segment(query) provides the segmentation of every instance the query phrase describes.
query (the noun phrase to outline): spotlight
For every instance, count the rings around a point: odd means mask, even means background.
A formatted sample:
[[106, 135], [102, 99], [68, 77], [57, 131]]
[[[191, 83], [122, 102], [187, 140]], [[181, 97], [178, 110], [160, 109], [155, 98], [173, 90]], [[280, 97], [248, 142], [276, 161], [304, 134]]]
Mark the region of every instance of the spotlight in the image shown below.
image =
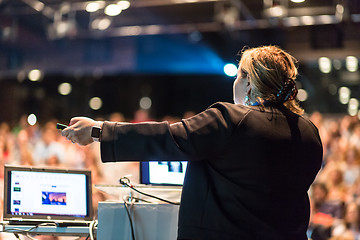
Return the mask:
[[102, 99], [98, 97], [94, 97], [90, 99], [89, 104], [90, 108], [93, 110], [99, 110], [102, 106]]
[[330, 73], [332, 69], [331, 60], [329, 58], [325, 57], [320, 57], [318, 61], [320, 71], [323, 73]]
[[223, 69], [225, 74], [228, 76], [233, 77], [237, 75], [237, 66], [235, 64], [229, 63], [225, 65]]
[[30, 81], [35, 81], [33, 82], [39, 81], [42, 76], [42, 72], [41, 71], [37, 69], [35, 69], [31, 70], [28, 74], [28, 77]]
[[348, 111], [349, 115], [354, 116], [358, 113], [359, 109], [359, 101], [355, 98], [351, 98], [349, 101], [348, 107]]
[[346, 65], [346, 69], [351, 72], [356, 72], [358, 69], [358, 59], [354, 56], [347, 56], [346, 59], [345, 63]]
[[28, 124], [32, 126], [36, 124], [37, 120], [37, 118], [35, 114], [32, 114], [28, 115], [27, 122], [30, 123]]
[[121, 7], [119, 5], [115, 4], [112, 4], [108, 5], [105, 9], [105, 11], [104, 11], [106, 15], [111, 16], [115, 16], [119, 15], [122, 11]]
[[298, 92], [297, 97], [299, 101], [303, 102], [307, 100], [308, 96], [308, 94], [306, 90], [304, 89], [299, 89]]
[[351, 90], [347, 87], [341, 87], [339, 90], [339, 100], [341, 104], [345, 104], [349, 103], [351, 92]]
[[65, 83], [61, 83], [58, 87], [58, 91], [60, 94], [66, 96], [64, 95], [69, 95], [71, 93], [72, 89], [72, 87], [70, 83], [64, 82]]
[[125, 10], [129, 8], [130, 6], [130, 2], [126, 0], [120, 0], [122, 1], [118, 1], [117, 4], [118, 5], [119, 5], [122, 10]]
[[142, 97], [140, 100], [139, 105], [141, 109], [147, 110], [151, 108], [152, 104], [152, 100], [148, 97]]

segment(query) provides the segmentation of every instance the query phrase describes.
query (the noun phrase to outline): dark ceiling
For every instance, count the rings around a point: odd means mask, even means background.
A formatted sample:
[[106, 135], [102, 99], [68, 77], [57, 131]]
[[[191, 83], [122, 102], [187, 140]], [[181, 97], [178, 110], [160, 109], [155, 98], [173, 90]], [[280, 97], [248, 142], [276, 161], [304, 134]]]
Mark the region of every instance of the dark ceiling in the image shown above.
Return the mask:
[[[88, 1], [72, 0], [67, 1], [47, 0], [40, 1], [36, 0], [0, 0], [0, 27], [13, 26], [29, 31], [34, 34], [47, 35], [49, 25], [61, 21], [75, 21], [76, 27], [76, 33], [69, 33], [68, 37], [91, 36], [97, 34], [101, 36], [121, 36], [127, 34], [114, 30], [126, 26], [146, 26], [159, 25], [164, 28], [160, 32], [165, 33], [187, 32], [194, 28], [203, 31], [220, 31], [224, 26], [234, 30], [253, 28], [265, 28], [284, 25], [285, 21], [290, 17], [313, 16], [317, 17], [323, 15], [335, 16], [337, 12], [337, 5], [344, 6], [341, 20], [352, 21], [350, 16], [360, 13], [360, 0], [320, 0], [312, 1], [308, 0], [302, 3], [294, 3], [288, 0], [253, 0], [249, 1], [227, 0], [130, 0], [131, 6], [116, 17], [112, 17], [112, 23], [110, 29], [99, 34], [91, 32], [90, 23], [93, 19], [104, 15], [102, 9], [93, 13], [89, 13], [85, 11]], [[285, 13], [280, 18], [271, 17], [267, 15], [269, 8], [275, 6], [281, 6]], [[105, 1], [105, 4], [110, 4], [116, 1]], [[313, 24], [322, 24], [320, 21]], [[359, 21], [359, 15], [355, 21]], [[307, 25], [300, 22], [299, 25]]]
[[[360, 85], [359, 72], [348, 74], [337, 72], [324, 76], [320, 74], [317, 64], [318, 58], [324, 56], [344, 62], [346, 55], [360, 56], [360, 0], [307, 0], [301, 3], [295, 3], [289, 0], [130, 0], [131, 6], [116, 16], [109, 17], [104, 14], [104, 7], [118, 1], [91, 1], [101, 3], [102, 7], [98, 11], [89, 13], [85, 10], [89, 1], [71, 0], [66, 1], [50, 0], [0, 0], [0, 83], [4, 84], [3, 80], [17, 80], [23, 84], [27, 73], [34, 68], [42, 70], [48, 80], [56, 82], [66, 78], [76, 82], [78, 78], [85, 79], [88, 85], [104, 76], [127, 75], [131, 83], [135, 82], [133, 74], [197, 74], [223, 76], [222, 64], [237, 59], [236, 53], [245, 46], [255, 46], [269, 44], [279, 45], [300, 60], [303, 84], [308, 86], [310, 97], [316, 102], [323, 102], [325, 111], [332, 110], [328, 100], [318, 91], [312, 90], [331, 84], [339, 85], [351, 82], [353, 86]], [[102, 21], [107, 23], [106, 27], [94, 24]], [[50, 81], [42, 81], [44, 89]], [[225, 89], [231, 88], [231, 82], [228, 82]], [[16, 117], [20, 113], [8, 113]], [[173, 91], [167, 98], [175, 96]], [[224, 96], [219, 96], [216, 100], [224, 99]], [[194, 100], [189, 97], [190, 106]], [[177, 78], [171, 77], [175, 84]], [[158, 85], [164, 86], [165, 80]], [[87, 104], [87, 98], [81, 108]], [[325, 87], [324, 94], [329, 94]], [[175, 109], [172, 104], [168, 109]], [[79, 112], [78, 107], [73, 112]], [[204, 77], [203, 83], [208, 79]], [[70, 102], [68, 108], [73, 106]], [[89, 76], [95, 79], [89, 80]]]
[[[308, 35], [310, 30], [317, 32], [323, 25], [325, 34], [330, 31], [341, 31], [342, 39], [358, 40], [360, 17], [360, 0], [319, 0], [313, 1], [307, 0], [301, 3], [295, 3], [289, 0], [173, 0], [130, 0], [131, 6], [116, 16], [108, 17], [104, 14], [104, 6], [118, 1], [95, 1], [102, 2], [102, 8], [95, 12], [90, 13], [84, 10], [90, 1], [72, 0], [65, 1], [53, 0], [0, 0], [0, 45], [4, 48], [24, 49], [33, 46], [47, 46], [49, 42], [61, 39], [99, 39], [129, 36], [172, 34], [191, 34], [194, 39], [198, 38], [199, 34], [212, 33], [230, 33], [230, 41], [237, 37], [239, 32], [248, 30], [279, 29], [285, 32], [284, 47], [291, 49], [291, 42], [296, 42], [298, 35]], [[93, 21], [106, 19], [111, 24], [108, 28], [100, 30], [94, 27]], [[339, 45], [343, 43], [333, 43]], [[332, 28], [336, 30], [328, 30]]]
[[[53, 0], [0, 0], [0, 49], [4, 53], [0, 58], [0, 76], [9, 74], [13, 71], [26, 70], [33, 67], [29, 60], [43, 58], [42, 53], [47, 55], [49, 59], [53, 59], [52, 55], [61, 55], [64, 51], [64, 42], [67, 41], [68, 57], [77, 52], [79, 47], [86, 46], [89, 41], [104, 42], [102, 46], [93, 46], [92, 49], [106, 48], [110, 37], [115, 49], [119, 44], [118, 40], [122, 37], [161, 36], [168, 36], [182, 34], [188, 35], [190, 41], [207, 43], [223, 58], [234, 58], [234, 53], [245, 45], [252, 46], [264, 44], [277, 44], [294, 53], [300, 59], [316, 58], [321, 55], [328, 55], [343, 58], [347, 52], [360, 53], [359, 45], [360, 27], [360, 0], [320, 0], [295, 3], [289, 0], [251, 0], [246, 1], [234, 0], [130, 0], [131, 6], [116, 16], [109, 17], [104, 14], [104, 8], [108, 5], [118, 1], [94, 1], [102, 4], [101, 8], [97, 11], [89, 13], [85, 9], [90, 1], [72, 0], [65, 1]], [[101, 21], [110, 25], [99, 30]], [[125, 48], [129, 50], [130, 46], [120, 43]], [[314, 49], [327, 50], [314, 53]], [[63, 45], [59, 49], [59, 40]], [[142, 53], [136, 53], [137, 48], [133, 54], [138, 55]], [[108, 51], [117, 52], [113, 48]], [[38, 67], [42, 68], [39, 60]]]

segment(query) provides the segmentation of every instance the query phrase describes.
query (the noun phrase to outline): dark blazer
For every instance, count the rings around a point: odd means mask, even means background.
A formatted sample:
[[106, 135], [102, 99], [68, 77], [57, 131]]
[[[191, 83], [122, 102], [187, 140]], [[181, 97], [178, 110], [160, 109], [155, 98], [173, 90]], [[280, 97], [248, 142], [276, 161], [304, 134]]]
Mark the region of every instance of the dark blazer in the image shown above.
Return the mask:
[[208, 240], [215, 239], [228, 240], [251, 239], [268, 239], [305, 240], [310, 211], [307, 191], [320, 168], [322, 159], [322, 144], [316, 127], [308, 120], [291, 112], [283, 105], [255, 106], [251, 107], [226, 103], [217, 103], [193, 117], [171, 125], [166, 122], [130, 124], [105, 122], [103, 126], [101, 146], [102, 162], [120, 161], [171, 160], [189, 160], [188, 166], [183, 188], [179, 217], [178, 239]]

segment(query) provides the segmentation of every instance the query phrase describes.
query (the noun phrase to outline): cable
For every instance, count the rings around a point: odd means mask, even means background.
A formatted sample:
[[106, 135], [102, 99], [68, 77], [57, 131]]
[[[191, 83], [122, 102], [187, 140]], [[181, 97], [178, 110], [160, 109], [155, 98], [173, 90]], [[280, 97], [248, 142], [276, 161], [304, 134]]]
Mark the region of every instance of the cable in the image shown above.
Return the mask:
[[30, 233], [26, 233], [26, 236], [32, 240], [37, 240], [37, 239], [31, 236], [30, 237]]
[[20, 236], [16, 233], [13, 233], [17, 239], [21, 240]]
[[32, 231], [41, 226], [47, 226], [51, 225], [58, 226], [54, 223], [42, 223], [25, 230], [17, 228], [12, 228], [6, 229], [6, 232], [13, 233], [17, 239], [21, 240], [21, 239], [18, 234], [22, 234], [27, 236], [29, 238], [33, 240], [35, 240], [37, 239], [32, 237], [28, 234]]
[[[179, 205], [181, 204], [177, 202], [173, 202], [156, 196], [148, 194], [138, 190], [131, 184], [130, 183], [130, 179], [126, 177], [123, 177], [119, 179], [120, 184], [121, 184], [128, 187], [133, 190], [141, 194], [149, 197], [154, 198], [167, 203], [175, 205]], [[124, 200], [124, 204], [129, 220], [131, 229], [132, 239], [133, 240], [135, 240], [135, 237], [133, 224], [132, 220], [128, 206], [127, 200], [125, 195], [123, 199]], [[133, 201], [138, 200], [138, 198], [131, 197], [131, 198]], [[148, 201], [143, 200], [143, 201], [148, 202]], [[131, 206], [133, 203], [132, 201]]]
[[91, 240], [94, 240], [94, 235], [93, 230], [94, 232], [94, 227], [98, 224], [97, 220], [94, 220], [90, 223], [89, 228], [89, 234], [88, 238], [89, 236]]
[[[135, 240], [135, 237], [133, 224], [132, 220], [128, 206], [127, 202], [124, 196], [124, 204], [128, 217], [130, 224], [131, 230], [132, 240]], [[133, 205], [133, 203], [130, 204]]]
[[178, 202], [173, 202], [159, 197], [142, 192], [138, 190], [131, 184], [130, 183], [130, 179], [126, 177], [123, 177], [119, 179], [120, 184], [127, 186], [137, 192], [141, 194], [149, 197], [154, 198], [167, 203], [175, 205], [180, 205], [180, 203]]
[[153, 203], [153, 202], [143, 199], [129, 195], [124, 195], [123, 199], [130, 199], [135, 200], [136, 203], [136, 201], [140, 202], [141, 201], [147, 203]]

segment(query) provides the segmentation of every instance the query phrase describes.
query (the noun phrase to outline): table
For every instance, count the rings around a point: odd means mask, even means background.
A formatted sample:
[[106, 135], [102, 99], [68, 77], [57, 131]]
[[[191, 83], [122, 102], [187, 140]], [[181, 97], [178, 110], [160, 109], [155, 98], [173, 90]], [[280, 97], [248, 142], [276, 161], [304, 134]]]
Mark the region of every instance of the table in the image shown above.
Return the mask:
[[11, 233], [18, 232], [20, 235], [22, 230], [24, 233], [27, 231], [33, 235], [42, 235], [63, 236], [88, 237], [89, 233], [89, 227], [80, 227], [78, 226], [74, 227], [70, 227], [44, 226], [40, 226], [36, 228], [33, 227], [35, 226], [25, 225], [9, 225], [6, 223], [2, 223], [0, 226], [0, 231], [3, 232]]
[[[163, 204], [134, 203], [131, 207], [129, 205], [130, 215], [133, 222], [133, 226], [136, 239], [147, 240], [169, 240], [176, 239], [177, 235], [177, 229], [179, 205]], [[132, 239], [129, 219], [123, 202], [99, 202], [98, 211], [98, 218], [97, 239], [102, 240], [130, 240]]]

